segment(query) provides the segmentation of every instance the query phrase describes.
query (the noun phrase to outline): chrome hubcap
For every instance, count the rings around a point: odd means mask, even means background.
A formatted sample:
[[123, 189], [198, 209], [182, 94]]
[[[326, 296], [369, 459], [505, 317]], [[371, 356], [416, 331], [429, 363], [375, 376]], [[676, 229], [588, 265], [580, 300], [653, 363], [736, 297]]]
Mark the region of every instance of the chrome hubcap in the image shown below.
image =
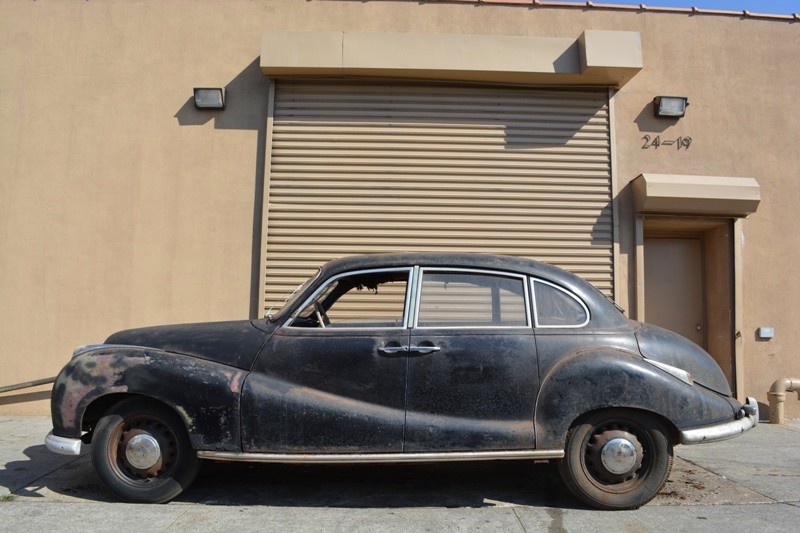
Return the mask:
[[159, 462], [161, 458], [161, 451], [158, 441], [151, 435], [144, 433], [140, 433], [130, 438], [125, 447], [125, 455], [128, 463], [136, 469], [146, 470], [151, 468]]
[[631, 442], [624, 438], [614, 438], [606, 442], [600, 453], [602, 463], [606, 470], [614, 474], [624, 474], [631, 471], [637, 464], [637, 453], [636, 446]]

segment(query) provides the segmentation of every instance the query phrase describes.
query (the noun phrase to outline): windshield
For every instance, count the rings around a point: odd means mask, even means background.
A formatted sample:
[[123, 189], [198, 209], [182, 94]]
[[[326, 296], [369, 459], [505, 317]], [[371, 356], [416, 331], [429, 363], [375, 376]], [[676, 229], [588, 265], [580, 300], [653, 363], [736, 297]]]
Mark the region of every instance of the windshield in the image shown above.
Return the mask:
[[304, 293], [306, 288], [315, 280], [319, 277], [321, 271], [319, 268], [313, 277], [311, 277], [302, 284], [298, 285], [292, 292], [287, 295], [282, 305], [276, 310], [274, 305], [267, 311], [266, 318], [271, 321], [278, 315], [285, 310], [291, 308], [296, 302], [300, 295]]

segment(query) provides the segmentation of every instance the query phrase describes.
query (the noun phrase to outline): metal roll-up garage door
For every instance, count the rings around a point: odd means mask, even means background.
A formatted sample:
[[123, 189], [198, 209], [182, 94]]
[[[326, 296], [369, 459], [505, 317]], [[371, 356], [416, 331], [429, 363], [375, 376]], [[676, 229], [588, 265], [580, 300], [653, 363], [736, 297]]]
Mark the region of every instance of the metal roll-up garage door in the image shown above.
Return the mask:
[[266, 252], [265, 307], [279, 306], [292, 289], [326, 260], [351, 254], [408, 251], [463, 251], [508, 254], [547, 261], [577, 273], [611, 296], [613, 291], [612, 227], [608, 95], [607, 90], [532, 89], [367, 83], [276, 82], [268, 189]]

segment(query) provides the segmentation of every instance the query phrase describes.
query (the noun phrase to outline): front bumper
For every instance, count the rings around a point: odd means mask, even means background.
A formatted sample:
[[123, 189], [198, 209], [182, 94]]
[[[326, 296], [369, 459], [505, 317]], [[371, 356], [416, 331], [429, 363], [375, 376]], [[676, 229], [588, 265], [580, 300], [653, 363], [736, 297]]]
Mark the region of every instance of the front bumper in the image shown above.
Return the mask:
[[65, 455], [80, 455], [82, 441], [79, 439], [67, 438], [54, 435], [51, 430], [45, 438], [45, 444], [48, 449], [53, 452]]
[[731, 438], [751, 429], [757, 425], [759, 420], [759, 410], [757, 401], [752, 397], [748, 397], [745, 403], [742, 407], [736, 420], [720, 424], [687, 430], [680, 432], [680, 443], [686, 445], [720, 441]]

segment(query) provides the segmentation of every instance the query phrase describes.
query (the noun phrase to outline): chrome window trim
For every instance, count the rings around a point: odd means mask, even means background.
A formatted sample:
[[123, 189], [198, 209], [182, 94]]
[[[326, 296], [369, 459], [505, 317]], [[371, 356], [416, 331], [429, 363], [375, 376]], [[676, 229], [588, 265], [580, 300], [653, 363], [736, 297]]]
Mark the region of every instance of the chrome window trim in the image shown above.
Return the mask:
[[411, 311], [408, 316], [408, 322], [406, 322], [406, 328], [412, 329], [416, 326], [417, 318], [417, 309], [419, 309], [419, 295], [422, 285], [420, 281], [422, 278], [422, 269], [418, 266], [414, 266], [413, 279], [411, 297], [409, 303], [409, 311]]
[[[538, 278], [530, 277], [531, 293], [531, 301], [534, 312], [534, 327], [544, 329], [574, 329], [583, 327], [589, 324], [591, 317], [589, 309], [581, 299], [571, 292], [554, 283]], [[570, 297], [577, 302], [583, 309], [586, 317], [585, 321], [580, 324], [572, 325], [543, 325], [539, 324], [538, 311], [536, 301], [536, 292], [535, 283], [541, 283], [552, 287]]]
[[[290, 328], [295, 330], [316, 331], [357, 331], [380, 330], [406, 330], [409, 319], [409, 304], [411, 300], [411, 295], [414, 267], [395, 267], [350, 271], [335, 275], [330, 278], [307, 298], [293, 313], [283, 328]], [[366, 274], [388, 272], [401, 272], [406, 271], [408, 273], [403, 315], [400, 326], [383, 327], [367, 326], [363, 326], [320, 328], [310, 328], [291, 326], [299, 313], [304, 309], [322, 292], [333, 283], [344, 277]]]
[[[411, 328], [419, 330], [430, 330], [445, 329], [452, 330], [477, 329], [510, 330], [531, 328], [531, 317], [530, 310], [527, 304], [530, 299], [528, 285], [526, 282], [527, 275], [500, 271], [452, 267], [454, 268], [442, 267], [418, 267], [419, 271], [416, 282], [416, 288], [413, 322]], [[453, 272], [477, 274], [485, 274], [510, 278], [516, 278], [521, 280], [523, 288], [523, 293], [526, 322], [525, 326], [502, 326], [482, 325], [478, 326], [474, 325], [456, 326], [418, 326], [418, 320], [419, 308], [424, 277], [425, 272]]]

